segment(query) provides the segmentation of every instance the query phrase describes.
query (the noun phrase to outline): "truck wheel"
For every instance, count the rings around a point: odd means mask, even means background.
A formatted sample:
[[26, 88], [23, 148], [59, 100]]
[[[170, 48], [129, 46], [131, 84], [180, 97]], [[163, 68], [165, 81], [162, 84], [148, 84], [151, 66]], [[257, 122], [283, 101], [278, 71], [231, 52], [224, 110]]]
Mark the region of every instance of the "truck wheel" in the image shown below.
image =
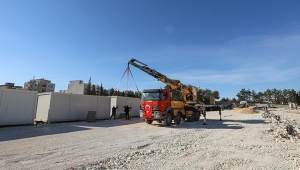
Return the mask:
[[164, 118], [164, 125], [169, 126], [172, 124], [172, 117], [171, 113], [167, 113], [165, 117]]
[[187, 118], [186, 116], [187, 122], [191, 122], [191, 116], [187, 116]]
[[148, 124], [152, 124], [153, 120], [146, 120], [147, 125]]
[[190, 118], [190, 121], [192, 122], [196, 121], [195, 120], [196, 115], [195, 112], [193, 112]]
[[182, 120], [185, 121], [186, 120], [186, 116], [184, 115], [182, 115]]
[[199, 121], [200, 119], [200, 113], [199, 112], [195, 112], [195, 121]]
[[181, 113], [177, 113], [177, 116], [176, 114], [174, 121], [176, 125], [177, 123], [177, 125], [181, 123]]

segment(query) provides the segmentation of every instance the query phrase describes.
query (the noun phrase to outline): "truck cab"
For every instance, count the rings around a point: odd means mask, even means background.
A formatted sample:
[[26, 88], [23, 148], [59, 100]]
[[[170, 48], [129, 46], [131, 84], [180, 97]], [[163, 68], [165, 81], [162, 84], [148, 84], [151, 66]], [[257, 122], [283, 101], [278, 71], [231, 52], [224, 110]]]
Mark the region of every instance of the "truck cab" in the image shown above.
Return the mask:
[[163, 119], [163, 118], [166, 114], [171, 108], [171, 100], [170, 91], [166, 89], [146, 89], [148, 90], [144, 90], [141, 97], [140, 108], [140, 117], [147, 120], [157, 120], [159, 121]]

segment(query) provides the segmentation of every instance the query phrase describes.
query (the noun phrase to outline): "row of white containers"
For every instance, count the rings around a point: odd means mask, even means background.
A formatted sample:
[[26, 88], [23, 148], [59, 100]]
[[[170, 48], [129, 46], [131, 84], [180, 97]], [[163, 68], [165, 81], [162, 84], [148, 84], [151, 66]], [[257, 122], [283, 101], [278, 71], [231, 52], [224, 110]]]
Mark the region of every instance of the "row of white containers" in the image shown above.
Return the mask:
[[111, 114], [111, 108], [114, 106], [120, 106], [117, 110], [117, 115], [123, 113], [124, 107], [126, 104], [132, 108], [129, 116], [139, 116], [139, 107], [140, 99], [134, 98], [115, 96], [111, 96], [107, 97], [103, 96], [95, 96], [75, 94], [65, 93], [40, 93], [28, 91], [14, 90], [0, 90], [0, 126], [26, 124], [33, 124], [34, 120], [46, 122], [50, 123], [51, 122], [76, 121], [86, 120], [88, 111], [96, 111], [96, 119], [109, 119]]

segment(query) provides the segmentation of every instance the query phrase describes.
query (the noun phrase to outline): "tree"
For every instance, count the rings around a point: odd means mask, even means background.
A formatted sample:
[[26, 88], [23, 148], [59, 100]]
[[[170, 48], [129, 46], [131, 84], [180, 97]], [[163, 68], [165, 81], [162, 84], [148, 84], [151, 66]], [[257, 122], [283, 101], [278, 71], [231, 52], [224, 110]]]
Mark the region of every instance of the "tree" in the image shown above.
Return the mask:
[[94, 83], [92, 86], [91, 95], [96, 95], [96, 89]]
[[112, 96], [113, 95], [115, 91], [114, 88], [111, 88], [109, 91], [109, 96]]
[[299, 106], [300, 102], [300, 89], [297, 94], [297, 103]]
[[253, 90], [251, 91], [252, 97], [252, 101], [254, 102], [258, 100], [258, 96], [255, 90]]
[[100, 96], [103, 96], [103, 87], [101, 82], [100, 91]]
[[291, 89], [289, 95], [289, 101], [292, 102], [297, 102], [297, 94], [295, 90], [293, 89]]
[[277, 103], [275, 104], [279, 103], [279, 101], [281, 90], [276, 90], [278, 89], [274, 88], [271, 90], [272, 96], [273, 100], [274, 98], [274, 103]]
[[235, 96], [237, 96], [239, 101], [243, 101], [246, 100], [246, 92], [245, 88], [242, 88], [238, 94]]
[[210, 97], [215, 97], [213, 98], [218, 99], [220, 98], [219, 93], [220, 92], [216, 91], [213, 92], [209, 89], [199, 89], [197, 92], [197, 100], [200, 101], [209, 100]]
[[224, 97], [220, 100], [223, 101], [229, 101], [229, 98], [227, 96], [226, 98]]
[[262, 103], [264, 99], [264, 94], [262, 92], [258, 92], [257, 95], [257, 97], [260, 103]]
[[87, 95], [91, 95], [91, 78], [90, 76], [89, 81], [85, 89], [84, 94]]
[[283, 101], [282, 102], [287, 104], [289, 100], [289, 92], [290, 94], [289, 90], [285, 89], [283, 89], [282, 94]]
[[136, 97], [134, 92], [132, 90], [128, 90], [127, 93], [127, 97]]
[[251, 99], [252, 94], [251, 93], [250, 89], [248, 89], [247, 91], [246, 89], [245, 96], [245, 100], [250, 101]]
[[103, 92], [103, 96], [108, 96], [109, 95], [109, 91], [106, 89], [104, 89]]
[[200, 101], [204, 101], [204, 91], [201, 89], [200, 88], [197, 92], [197, 100]]
[[236, 98], [232, 98], [231, 102], [232, 101], [234, 102], [237, 101]]
[[272, 93], [270, 89], [267, 89], [264, 93], [265, 98], [269, 103], [271, 101], [272, 97]]
[[[213, 91], [211, 95], [216, 99], [220, 99], [219, 92], [215, 90], [216, 91]], [[227, 99], [228, 99], [228, 98], [227, 97]]]

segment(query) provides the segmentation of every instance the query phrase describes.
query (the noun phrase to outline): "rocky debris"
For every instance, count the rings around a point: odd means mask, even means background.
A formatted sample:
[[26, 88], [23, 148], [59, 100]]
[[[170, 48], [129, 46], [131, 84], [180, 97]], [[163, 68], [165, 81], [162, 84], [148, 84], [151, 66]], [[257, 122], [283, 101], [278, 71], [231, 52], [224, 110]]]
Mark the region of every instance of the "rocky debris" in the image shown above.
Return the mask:
[[276, 142], [288, 142], [288, 141], [293, 143], [297, 141], [300, 139], [298, 134], [297, 131], [300, 131], [300, 124], [299, 119], [293, 119], [285, 117], [268, 112], [270, 111], [265, 111], [262, 115], [263, 118], [270, 118], [271, 122], [270, 123], [270, 128], [266, 130], [266, 131], [276, 139]]

